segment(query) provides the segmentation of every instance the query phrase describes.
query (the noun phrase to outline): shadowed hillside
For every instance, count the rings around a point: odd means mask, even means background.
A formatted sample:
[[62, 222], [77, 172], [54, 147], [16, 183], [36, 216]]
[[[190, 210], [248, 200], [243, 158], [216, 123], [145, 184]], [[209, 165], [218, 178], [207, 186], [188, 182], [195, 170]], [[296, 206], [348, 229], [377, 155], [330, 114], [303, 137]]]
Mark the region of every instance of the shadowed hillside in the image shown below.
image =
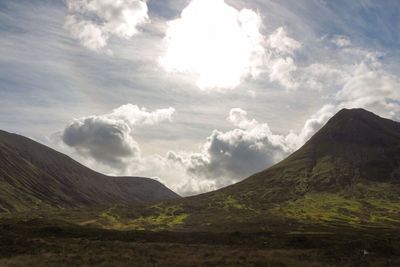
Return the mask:
[[108, 177], [87, 168], [63, 154], [22, 136], [1, 131], [0, 133], [0, 212], [24, 211], [34, 209], [50, 207], [57, 208], [67, 208], [84, 206], [142, 203], [176, 198], [180, 197], [160, 183], [152, 179], [136, 177]]

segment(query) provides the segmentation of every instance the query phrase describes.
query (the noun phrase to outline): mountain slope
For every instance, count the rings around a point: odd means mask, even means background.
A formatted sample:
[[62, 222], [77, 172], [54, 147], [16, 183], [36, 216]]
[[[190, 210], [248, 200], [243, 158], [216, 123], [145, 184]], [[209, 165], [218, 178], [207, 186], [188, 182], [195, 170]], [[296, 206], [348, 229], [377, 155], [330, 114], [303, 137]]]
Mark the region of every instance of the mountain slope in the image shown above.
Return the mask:
[[143, 203], [178, 198], [179, 196], [160, 183], [152, 179], [136, 177], [109, 177], [87, 168], [65, 155], [29, 139], [18, 135], [0, 131], [0, 212], [22, 211], [47, 207], [67, 208], [83, 206]]
[[[161, 203], [157, 205], [145, 208], [140, 212], [131, 213], [128, 207], [114, 210], [115, 215], [125, 217], [125, 224], [127, 229], [143, 228], [147, 229], [204, 230], [242, 230], [255, 231], [281, 227], [294, 229], [305, 225], [318, 224], [327, 226], [376, 227], [400, 227], [400, 123], [385, 119], [362, 109], [344, 109], [338, 113], [300, 149], [281, 162], [234, 185], [216, 191], [185, 199]], [[113, 227], [111, 222], [107, 227]]]
[[[369, 189], [364, 192], [361, 185], [371, 185], [396, 184], [400, 183], [400, 123], [381, 118], [373, 113], [360, 109], [349, 110], [345, 109], [339, 112], [300, 149], [278, 164], [264, 171], [254, 175], [240, 183], [222, 190], [224, 192], [230, 193], [253, 190], [265, 190], [265, 188], [275, 188], [274, 193], [265, 197], [269, 201], [279, 201], [292, 196], [300, 196], [306, 193], [315, 192], [345, 193], [354, 197], [362, 197], [362, 193], [373, 193]], [[384, 192], [385, 197], [393, 191], [392, 197], [399, 197], [398, 191], [394, 189]], [[377, 196], [381, 196], [381, 191]]]

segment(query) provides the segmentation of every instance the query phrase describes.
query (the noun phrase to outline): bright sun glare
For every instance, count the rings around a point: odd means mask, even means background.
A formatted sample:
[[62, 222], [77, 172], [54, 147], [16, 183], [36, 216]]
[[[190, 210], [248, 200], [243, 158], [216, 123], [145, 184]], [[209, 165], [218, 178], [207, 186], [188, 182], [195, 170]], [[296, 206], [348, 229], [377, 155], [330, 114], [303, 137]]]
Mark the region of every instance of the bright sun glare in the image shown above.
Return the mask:
[[198, 77], [197, 84], [201, 89], [216, 88], [233, 88], [239, 85], [241, 80], [249, 76], [256, 76], [264, 56], [263, 37], [260, 32], [261, 20], [258, 14], [251, 10], [247, 9], [238, 10], [228, 5], [222, 0], [194, 0], [183, 10], [180, 18], [170, 22], [166, 36], [167, 50], [165, 55], [160, 61], [161, 65], [169, 71], [183, 72], [193, 74]]

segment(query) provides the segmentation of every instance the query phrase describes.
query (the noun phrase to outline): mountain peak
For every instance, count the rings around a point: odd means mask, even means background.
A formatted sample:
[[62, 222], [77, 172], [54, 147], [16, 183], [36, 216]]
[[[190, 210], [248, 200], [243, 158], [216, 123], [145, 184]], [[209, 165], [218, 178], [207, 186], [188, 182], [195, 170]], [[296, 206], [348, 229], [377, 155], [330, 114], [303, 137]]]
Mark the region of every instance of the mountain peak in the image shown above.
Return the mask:
[[376, 145], [385, 147], [390, 145], [397, 144], [400, 138], [400, 123], [387, 119], [381, 117], [364, 109], [359, 108], [355, 109], [342, 109], [328, 121], [324, 127], [312, 137], [308, 143], [314, 143], [317, 145], [329, 146], [331, 149], [335, 149], [332, 144], [339, 144], [348, 146], [350, 144], [362, 144], [366, 146]]
[[350, 108], [352, 109], [343, 108], [332, 117], [331, 120], [344, 119], [361, 119], [365, 120], [372, 119], [370, 120], [382, 119], [381, 117], [367, 110], [360, 108]]

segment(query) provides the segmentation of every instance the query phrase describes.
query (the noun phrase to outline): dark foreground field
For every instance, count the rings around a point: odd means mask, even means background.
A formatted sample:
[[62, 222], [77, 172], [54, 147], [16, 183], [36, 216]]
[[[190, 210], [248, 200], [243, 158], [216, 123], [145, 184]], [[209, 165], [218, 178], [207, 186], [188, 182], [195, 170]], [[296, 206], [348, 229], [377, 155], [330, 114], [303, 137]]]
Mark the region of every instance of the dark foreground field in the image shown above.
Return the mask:
[[240, 232], [224, 233], [200, 232], [179, 232], [120, 231], [99, 229], [74, 225], [59, 221], [47, 221], [39, 219], [16, 221], [12, 219], [5, 219], [0, 222], [0, 266], [400, 266], [400, 238], [397, 230], [376, 230], [370, 229], [358, 230], [350, 229], [346, 230], [341, 229], [336, 232], [280, 232], [244, 233]]

